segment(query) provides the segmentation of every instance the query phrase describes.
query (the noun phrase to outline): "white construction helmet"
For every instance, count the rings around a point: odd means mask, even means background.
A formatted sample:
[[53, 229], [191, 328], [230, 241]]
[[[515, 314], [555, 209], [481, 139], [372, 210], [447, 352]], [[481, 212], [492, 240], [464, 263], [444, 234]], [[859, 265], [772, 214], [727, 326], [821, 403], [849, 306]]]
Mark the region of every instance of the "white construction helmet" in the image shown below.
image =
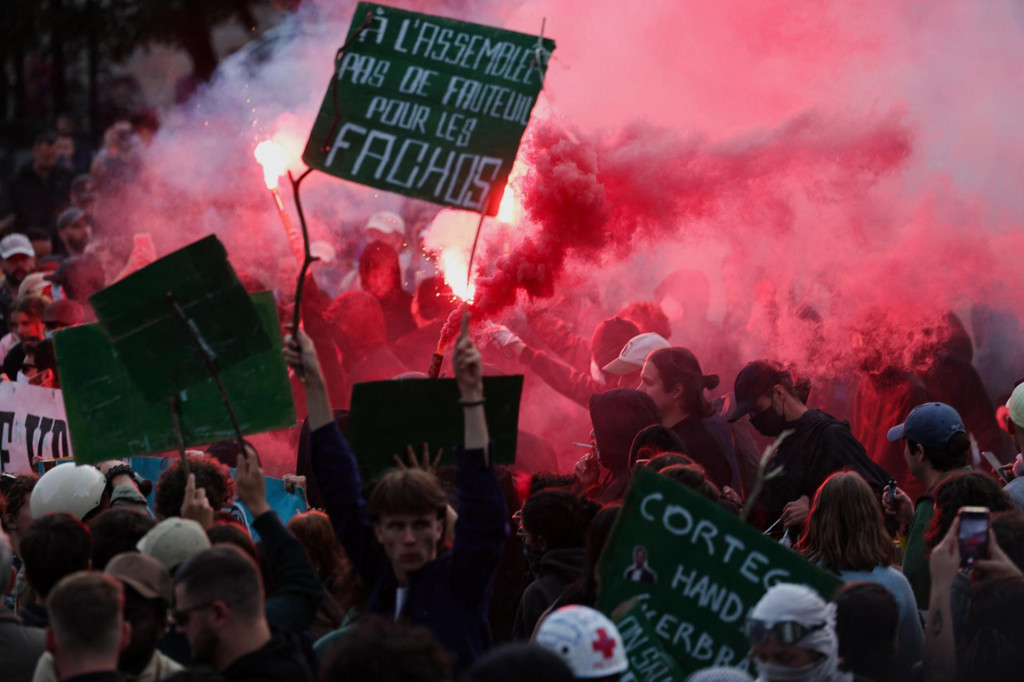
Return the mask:
[[93, 466], [69, 463], [56, 466], [41, 477], [34, 488], [30, 498], [30, 511], [34, 520], [50, 512], [67, 512], [81, 520], [100, 506], [107, 484], [105, 476]]
[[628, 661], [621, 636], [614, 624], [603, 614], [587, 606], [572, 605], [559, 608], [543, 620], [536, 634], [536, 642], [560, 656], [569, 666], [577, 679], [594, 679], [628, 671]]

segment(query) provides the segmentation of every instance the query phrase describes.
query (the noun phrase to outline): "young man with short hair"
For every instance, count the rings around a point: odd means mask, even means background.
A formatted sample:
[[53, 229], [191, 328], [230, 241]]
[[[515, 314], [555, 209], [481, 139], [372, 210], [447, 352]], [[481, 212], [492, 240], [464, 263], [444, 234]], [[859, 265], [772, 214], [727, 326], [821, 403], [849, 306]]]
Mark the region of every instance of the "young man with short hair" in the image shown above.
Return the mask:
[[334, 528], [350, 560], [371, 592], [368, 611], [392, 620], [404, 620], [427, 627], [455, 659], [453, 667], [456, 674], [475, 660], [492, 642], [487, 618], [492, 575], [499, 564], [506, 536], [505, 503], [489, 462], [480, 355], [465, 331], [456, 344], [454, 360], [465, 422], [464, 445], [457, 449], [456, 479], [460, 497], [453, 550], [439, 554], [438, 547], [444, 528], [446, 498], [438, 480], [423, 470], [407, 469], [390, 472], [379, 480], [368, 504], [361, 496], [362, 483], [356, 460], [333, 418], [313, 343], [301, 330], [295, 342], [289, 337], [284, 356], [304, 381], [309, 409], [310, 440], [313, 466]]
[[124, 594], [120, 582], [105, 574], [82, 571], [65, 577], [53, 590], [49, 599], [51, 622], [46, 631], [46, 648], [52, 653], [63, 682], [117, 682], [124, 679], [117, 671], [118, 657], [129, 641], [130, 626], [123, 619]]
[[905, 440], [904, 454], [910, 474], [923, 484], [925, 491], [915, 502], [900, 488], [890, 491], [887, 486], [881, 499], [886, 512], [894, 516], [904, 525], [907, 541], [902, 568], [913, 589], [919, 609], [928, 609], [931, 582], [925, 544], [925, 534], [934, 513], [933, 492], [940, 482], [951, 474], [972, 470], [967, 461], [970, 443], [960, 416], [951, 406], [942, 403], [932, 402], [917, 406], [909, 413], [905, 422], [890, 429], [887, 436], [890, 441]]
[[85, 571], [90, 568], [92, 540], [89, 530], [79, 519], [69, 513], [55, 512], [35, 519], [22, 539], [20, 545], [20, 556], [23, 561], [26, 580], [36, 593], [36, 600], [24, 604], [19, 615], [27, 625], [43, 627], [49, 625], [48, 598], [51, 591], [62, 578], [79, 571]]

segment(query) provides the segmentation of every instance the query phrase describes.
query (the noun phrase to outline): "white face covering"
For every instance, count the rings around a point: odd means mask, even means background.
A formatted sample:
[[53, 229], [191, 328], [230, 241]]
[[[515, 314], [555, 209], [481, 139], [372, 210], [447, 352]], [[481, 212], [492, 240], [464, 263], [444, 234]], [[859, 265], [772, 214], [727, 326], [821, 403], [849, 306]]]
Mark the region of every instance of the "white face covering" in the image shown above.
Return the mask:
[[30, 378], [26, 375], [25, 375], [23, 371], [19, 370], [17, 375], [16, 382], [23, 384], [30, 384]]
[[837, 662], [835, 658], [825, 657], [818, 661], [799, 667], [792, 667], [755, 660], [759, 673], [759, 679], [768, 682], [830, 682], [837, 679]]
[[809, 633], [796, 643], [797, 647], [822, 654], [822, 659], [800, 667], [789, 667], [754, 659], [760, 674], [758, 679], [766, 681], [833, 682], [850, 677], [838, 671], [838, 641], [835, 634], [835, 605], [827, 603], [817, 594], [807, 586], [781, 583], [771, 587], [751, 612], [751, 617], [769, 623], [788, 621], [803, 623], [825, 623], [826, 626]]

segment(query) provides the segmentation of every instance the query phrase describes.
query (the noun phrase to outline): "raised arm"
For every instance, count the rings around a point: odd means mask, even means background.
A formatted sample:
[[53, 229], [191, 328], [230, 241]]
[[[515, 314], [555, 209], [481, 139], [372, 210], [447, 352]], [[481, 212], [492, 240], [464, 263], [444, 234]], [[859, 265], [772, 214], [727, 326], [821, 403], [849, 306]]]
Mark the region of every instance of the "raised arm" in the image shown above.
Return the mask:
[[299, 330], [294, 337], [287, 336], [284, 353], [286, 360], [303, 382], [306, 391], [310, 432], [309, 445], [313, 469], [332, 525], [350, 560], [364, 578], [372, 576], [378, 559], [377, 546], [369, 516], [368, 507], [362, 496], [362, 485], [356, 460], [334, 419], [313, 343], [305, 333]]
[[289, 532], [266, 501], [266, 486], [264, 474], [255, 451], [248, 449], [239, 455], [235, 475], [238, 497], [249, 509], [253, 516], [253, 527], [260, 535], [267, 577], [273, 588], [266, 601], [265, 610], [269, 621], [293, 633], [301, 633], [311, 625], [322, 597], [320, 580], [299, 540]]
[[457, 382], [460, 390], [460, 403], [463, 407], [464, 419], [464, 446], [466, 450], [483, 450], [486, 465], [488, 455], [486, 451], [489, 444], [488, 430], [485, 418], [481, 356], [468, 333], [468, 316], [464, 315], [462, 321], [462, 331], [456, 343], [453, 359]]
[[467, 322], [464, 317], [462, 334], [456, 344], [453, 362], [459, 387], [464, 415], [464, 446], [458, 449], [456, 475], [459, 494], [459, 505], [453, 552], [453, 568], [452, 579], [459, 588], [453, 591], [470, 608], [485, 608], [489, 584], [500, 560], [507, 531], [505, 521], [505, 504], [490, 463], [488, 430], [485, 417], [482, 372], [480, 355], [466, 331]]

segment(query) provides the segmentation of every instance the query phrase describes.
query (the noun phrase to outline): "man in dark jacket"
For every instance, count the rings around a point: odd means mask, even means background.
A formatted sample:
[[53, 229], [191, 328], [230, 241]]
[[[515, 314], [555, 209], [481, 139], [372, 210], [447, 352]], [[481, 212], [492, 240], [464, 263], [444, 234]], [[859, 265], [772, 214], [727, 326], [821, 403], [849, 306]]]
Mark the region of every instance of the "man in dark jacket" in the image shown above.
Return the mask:
[[534, 579], [523, 592], [516, 614], [512, 637], [519, 640], [529, 640], [538, 621], [562, 593], [565, 586], [578, 578], [585, 561], [585, 535], [589, 520], [585, 503], [567, 490], [542, 490], [526, 500], [521, 511], [521, 535], [525, 555]]
[[781, 525], [799, 531], [808, 515], [810, 504], [816, 490], [831, 473], [848, 468], [861, 474], [877, 493], [880, 501], [881, 492], [890, 476], [869, 458], [864, 448], [853, 436], [848, 424], [816, 409], [808, 409], [805, 404], [809, 391], [809, 384], [805, 382], [795, 384], [791, 373], [779, 363], [763, 360], [750, 363], [741, 370], [735, 381], [736, 406], [729, 420], [734, 421], [749, 413], [751, 424], [764, 435], [775, 438], [788, 429], [793, 431], [781, 444], [769, 465], [769, 470], [781, 469], [781, 474], [766, 481], [757, 505], [762, 527], [781, 521]]
[[302, 331], [286, 345], [286, 360], [304, 380], [309, 410], [310, 444], [314, 471], [333, 525], [350, 561], [371, 591], [368, 610], [391, 620], [404, 620], [427, 627], [455, 659], [453, 667], [456, 674], [477, 659], [492, 642], [487, 617], [492, 575], [499, 563], [507, 531], [503, 498], [489, 462], [480, 356], [465, 330], [456, 345], [453, 359], [465, 418], [465, 442], [457, 451], [456, 483], [460, 494], [453, 550], [439, 555], [437, 548], [443, 534], [446, 498], [438, 480], [421, 469], [392, 471], [377, 482], [369, 503], [361, 497], [362, 484], [355, 457], [334, 421], [314, 347]]
[[[186, 633], [195, 662], [216, 668], [225, 681], [269, 682], [312, 681], [314, 677], [303, 654], [291, 636], [285, 633], [272, 631], [265, 614], [262, 582], [255, 562], [234, 545], [218, 545], [191, 558], [178, 569], [175, 575], [176, 608], [173, 614], [178, 629]], [[189, 680], [189, 672], [178, 674]]]
[[74, 178], [74, 172], [57, 165], [58, 155], [55, 144], [56, 136], [53, 131], [46, 131], [35, 138], [32, 150], [32, 160], [19, 169], [10, 182], [10, 207], [15, 216], [15, 232], [24, 232], [30, 227], [43, 227], [50, 232], [57, 248], [56, 232], [54, 228], [56, 216], [69, 204], [71, 184]]

